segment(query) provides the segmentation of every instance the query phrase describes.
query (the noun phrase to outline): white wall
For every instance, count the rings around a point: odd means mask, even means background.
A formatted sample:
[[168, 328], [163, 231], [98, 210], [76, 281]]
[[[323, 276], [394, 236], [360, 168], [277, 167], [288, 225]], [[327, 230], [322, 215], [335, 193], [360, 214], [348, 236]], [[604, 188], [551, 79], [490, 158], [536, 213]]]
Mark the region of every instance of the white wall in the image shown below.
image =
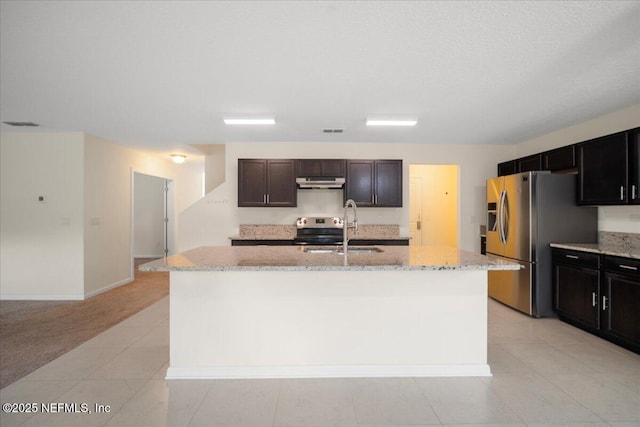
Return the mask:
[[164, 198], [165, 179], [139, 173], [135, 173], [134, 180], [134, 210], [133, 233], [133, 250], [134, 258], [154, 258], [163, 256], [165, 247], [164, 238], [165, 196]]
[[[9, 132], [1, 134], [1, 218], [0, 299], [83, 299], [132, 280], [132, 171], [173, 179], [175, 189], [174, 216], [201, 197], [203, 160], [193, 155], [186, 164], [176, 165], [167, 157], [157, 153], [134, 150], [94, 136], [76, 132]], [[37, 195], [46, 195], [46, 204], [37, 203]], [[177, 222], [171, 226], [177, 229]]]
[[[201, 197], [203, 164], [202, 160], [190, 155], [187, 163], [178, 165], [170, 161], [168, 157], [136, 150], [87, 134], [85, 138], [85, 276], [85, 295], [94, 295], [132, 280], [133, 276], [131, 268], [133, 255], [132, 246], [132, 179], [135, 172], [171, 179], [175, 181], [175, 201], [173, 217], [178, 218], [177, 213], [196, 201]], [[177, 229], [177, 221], [170, 225]], [[99, 224], [95, 224], [95, 218], [100, 218]]]
[[[3, 133], [0, 137], [1, 180], [0, 207], [0, 299], [81, 299], [84, 293], [83, 254], [83, 152], [84, 138], [82, 133], [74, 132], [44, 133], [31, 132], [27, 133]], [[41, 195], [46, 197], [45, 203], [38, 203], [37, 198]]]
[[[513, 158], [517, 158], [568, 145], [640, 126], [640, 103], [633, 106], [613, 112], [573, 126], [569, 127], [515, 145], [516, 152]], [[598, 208], [599, 218], [598, 222], [599, 231], [622, 232], [640, 233], [640, 208], [636, 206], [604, 206]]]
[[495, 175], [497, 159], [505, 156], [504, 149], [510, 151], [506, 157], [513, 156], [512, 147], [492, 145], [397, 144], [327, 143], [274, 143], [268, 144], [246, 143], [233, 143], [226, 146], [226, 177], [224, 183], [181, 214], [178, 247], [179, 251], [205, 245], [229, 245], [229, 236], [237, 234], [239, 224], [294, 224], [297, 217], [305, 215], [342, 215], [342, 190], [298, 190], [298, 208], [237, 208], [237, 158], [333, 158], [404, 159], [403, 188], [403, 208], [359, 208], [358, 215], [362, 224], [400, 224], [400, 234], [408, 236], [409, 206], [409, 164], [460, 164], [460, 211], [459, 224], [461, 249], [476, 251], [479, 245], [479, 224], [484, 224], [485, 214], [485, 180]]

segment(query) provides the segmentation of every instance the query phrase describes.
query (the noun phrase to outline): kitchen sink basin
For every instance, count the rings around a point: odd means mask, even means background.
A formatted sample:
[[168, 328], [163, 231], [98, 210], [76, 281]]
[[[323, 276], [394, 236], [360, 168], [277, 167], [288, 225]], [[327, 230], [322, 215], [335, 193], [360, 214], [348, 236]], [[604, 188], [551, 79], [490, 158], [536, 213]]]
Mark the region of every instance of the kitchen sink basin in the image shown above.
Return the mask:
[[[328, 248], [308, 247], [304, 247], [302, 252], [309, 253], [331, 253], [344, 254], [341, 247], [335, 248]], [[382, 249], [375, 247], [348, 247], [348, 253], [378, 253], [383, 252]]]
[[384, 252], [380, 249], [376, 247], [348, 247], [348, 253], [377, 253]]
[[309, 253], [337, 253], [341, 252], [341, 249], [333, 248], [322, 248], [308, 247], [304, 247], [302, 252]]

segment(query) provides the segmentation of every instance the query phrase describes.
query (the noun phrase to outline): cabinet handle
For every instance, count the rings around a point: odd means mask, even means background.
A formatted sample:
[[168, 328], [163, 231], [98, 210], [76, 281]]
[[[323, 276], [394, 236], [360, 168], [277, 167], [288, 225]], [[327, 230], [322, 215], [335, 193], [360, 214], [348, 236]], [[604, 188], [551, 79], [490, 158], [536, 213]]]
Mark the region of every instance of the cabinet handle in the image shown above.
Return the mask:
[[595, 292], [592, 292], [592, 305], [594, 308], [597, 304], [597, 296]]
[[266, 204], [267, 202], [267, 195], [265, 194], [263, 194], [263, 203]]
[[375, 204], [379, 203], [378, 202], [378, 197], [376, 193], [375, 198]]
[[638, 267], [631, 266], [625, 265], [619, 265], [620, 268], [632, 270], [637, 271], [638, 269]]
[[632, 194], [631, 199], [634, 200], [636, 199], [636, 186], [635, 184], [631, 186], [632, 190]]
[[372, 195], [371, 202], [373, 204], [375, 204], [374, 197], [373, 193]]
[[620, 200], [624, 200], [624, 186], [620, 186]]
[[606, 296], [603, 296], [603, 308], [602, 306], [603, 311], [607, 309], [607, 302], [608, 300]]
[[566, 258], [575, 259], [579, 259], [579, 257], [574, 255], [565, 255]]
[[267, 194], [266, 197], [266, 203], [269, 204], [270, 202], [270, 194]]

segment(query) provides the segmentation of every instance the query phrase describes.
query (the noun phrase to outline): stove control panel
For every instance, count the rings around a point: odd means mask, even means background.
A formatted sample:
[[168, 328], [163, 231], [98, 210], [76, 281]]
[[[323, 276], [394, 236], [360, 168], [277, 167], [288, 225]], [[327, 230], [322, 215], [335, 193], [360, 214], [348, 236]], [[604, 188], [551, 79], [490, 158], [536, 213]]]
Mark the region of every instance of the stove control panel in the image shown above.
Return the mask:
[[296, 224], [297, 228], [343, 228], [343, 218], [339, 217], [302, 217], [298, 218]]

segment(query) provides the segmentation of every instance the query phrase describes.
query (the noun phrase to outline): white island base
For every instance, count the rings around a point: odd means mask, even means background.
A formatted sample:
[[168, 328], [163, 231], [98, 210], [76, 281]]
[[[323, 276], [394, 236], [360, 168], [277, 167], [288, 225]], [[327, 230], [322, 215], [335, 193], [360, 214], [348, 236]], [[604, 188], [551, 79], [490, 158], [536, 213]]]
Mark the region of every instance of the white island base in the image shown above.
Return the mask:
[[170, 364], [166, 379], [368, 377], [491, 376], [487, 361], [487, 270], [473, 270], [263, 271], [170, 271]]

